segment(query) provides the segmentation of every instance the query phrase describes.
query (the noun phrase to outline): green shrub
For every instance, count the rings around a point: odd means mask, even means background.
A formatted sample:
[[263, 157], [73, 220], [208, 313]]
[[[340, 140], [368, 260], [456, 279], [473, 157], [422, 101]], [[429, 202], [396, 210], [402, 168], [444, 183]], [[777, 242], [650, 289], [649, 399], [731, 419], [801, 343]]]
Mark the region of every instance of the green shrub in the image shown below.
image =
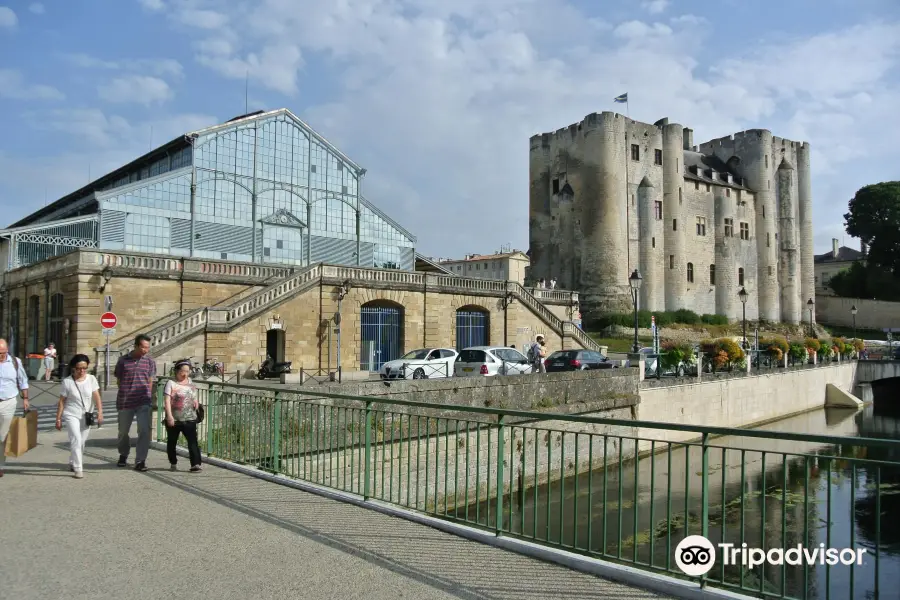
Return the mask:
[[820, 349], [821, 345], [820, 341], [816, 338], [809, 337], [805, 339], [805, 343], [806, 347], [813, 351], [818, 352]]
[[795, 342], [791, 343], [789, 348], [790, 356], [795, 360], [801, 360], [807, 355], [806, 347], [803, 343]]
[[760, 349], [769, 349], [770, 351], [774, 348], [779, 350], [779, 352], [771, 352], [779, 359], [786, 353], [790, 352], [790, 345], [785, 337], [781, 336], [774, 336], [770, 338], [764, 338], [760, 340]]
[[700, 316], [696, 312], [686, 309], [680, 309], [671, 313], [671, 315], [673, 322], [678, 323], [692, 325], [700, 324], [701, 322]]
[[729, 321], [727, 317], [723, 315], [713, 314], [703, 314], [701, 318], [702, 323], [710, 325], [723, 326], [728, 325]]

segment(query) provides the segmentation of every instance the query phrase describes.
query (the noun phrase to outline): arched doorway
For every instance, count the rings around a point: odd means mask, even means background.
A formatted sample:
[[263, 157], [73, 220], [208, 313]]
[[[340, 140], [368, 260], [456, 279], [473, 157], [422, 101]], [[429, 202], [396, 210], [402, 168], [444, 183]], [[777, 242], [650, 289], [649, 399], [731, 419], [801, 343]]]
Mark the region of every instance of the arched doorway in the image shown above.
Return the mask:
[[457, 310], [456, 315], [456, 347], [458, 351], [468, 347], [479, 346], [484, 346], [490, 344], [489, 333], [489, 312], [477, 306], [466, 306]]
[[385, 301], [374, 301], [364, 304], [361, 308], [361, 347], [360, 368], [364, 371], [379, 371], [384, 363], [402, 357], [403, 343], [403, 310], [402, 306]]

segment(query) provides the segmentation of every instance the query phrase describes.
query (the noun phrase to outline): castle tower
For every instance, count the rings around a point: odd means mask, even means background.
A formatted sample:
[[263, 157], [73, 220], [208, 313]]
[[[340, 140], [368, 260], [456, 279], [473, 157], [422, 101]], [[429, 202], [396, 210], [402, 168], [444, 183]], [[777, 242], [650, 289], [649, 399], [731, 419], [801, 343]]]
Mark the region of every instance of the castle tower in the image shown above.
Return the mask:
[[776, 173], [779, 216], [779, 240], [778, 247], [780, 256], [779, 267], [779, 279], [781, 295], [781, 320], [786, 323], [795, 324], [800, 322], [800, 258], [797, 243], [797, 234], [795, 214], [796, 205], [793, 188], [794, 182], [794, 168], [785, 157], [781, 162]]
[[808, 143], [804, 142], [797, 145], [797, 152], [796, 173], [798, 185], [799, 217], [800, 285], [801, 310], [805, 308], [805, 303], [815, 295], [813, 224], [813, 213], [810, 170], [810, 149]]
[[732, 318], [740, 316], [736, 308], [736, 304], [739, 300], [737, 294], [741, 287], [737, 285], [737, 277], [736, 244], [740, 243], [735, 237], [735, 205], [731, 198], [727, 198], [724, 192], [724, 188], [716, 188], [714, 199], [715, 255], [715, 313]]
[[534, 135], [530, 139], [529, 167], [530, 173], [529, 204], [530, 265], [528, 274], [531, 279], [549, 278], [549, 245], [552, 234], [552, 223], [550, 206], [551, 198], [551, 134]]
[[663, 254], [662, 221], [658, 220], [655, 215], [656, 203], [662, 201], [661, 189], [653, 186], [646, 175], [640, 182], [637, 193], [639, 230], [639, 257], [638, 267], [643, 278], [640, 307], [653, 311], [665, 310], [665, 296]]
[[682, 166], [684, 138], [683, 127], [679, 124], [664, 123], [663, 128], [663, 222], [665, 254], [665, 309], [671, 311], [686, 308], [685, 303], [687, 288], [687, 262], [685, 248], [685, 228], [689, 226], [683, 216], [685, 212], [684, 199], [684, 177]]

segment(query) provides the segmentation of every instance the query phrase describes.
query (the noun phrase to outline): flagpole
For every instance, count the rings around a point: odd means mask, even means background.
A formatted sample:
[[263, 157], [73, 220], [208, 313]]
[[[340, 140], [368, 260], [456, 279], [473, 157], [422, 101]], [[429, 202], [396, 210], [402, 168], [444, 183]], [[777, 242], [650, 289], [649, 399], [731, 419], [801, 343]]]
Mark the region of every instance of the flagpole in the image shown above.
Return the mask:
[[632, 268], [630, 257], [630, 246], [631, 242], [630, 233], [630, 208], [629, 199], [630, 189], [629, 154], [630, 153], [628, 132], [627, 129], [629, 117], [629, 110], [628, 97], [626, 92], [626, 102], [625, 141], [625, 157], [626, 179], [626, 194], [625, 198], [626, 202], [626, 244], [627, 268], [629, 273]]

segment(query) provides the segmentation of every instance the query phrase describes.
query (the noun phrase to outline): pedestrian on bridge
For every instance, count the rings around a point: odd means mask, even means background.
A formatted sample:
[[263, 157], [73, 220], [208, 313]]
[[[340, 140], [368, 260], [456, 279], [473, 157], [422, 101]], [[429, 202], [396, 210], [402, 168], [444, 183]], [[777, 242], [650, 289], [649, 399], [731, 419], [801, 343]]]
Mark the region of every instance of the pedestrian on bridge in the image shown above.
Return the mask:
[[189, 471], [196, 472], [201, 471], [201, 458], [197, 432], [199, 403], [197, 397], [197, 390], [189, 376], [192, 366], [189, 359], [177, 362], [174, 368], [174, 379], [167, 381], [164, 391], [167, 439], [167, 452], [171, 470], [177, 470], [177, 457], [176, 448], [179, 437], [183, 433], [188, 444], [189, 457], [191, 466]]
[[89, 357], [83, 354], [75, 354], [69, 364], [70, 376], [62, 379], [56, 421], [56, 429], [60, 431], [64, 422], [67, 429], [70, 447], [69, 468], [77, 479], [83, 478], [83, 452], [91, 427], [95, 420], [94, 413], [96, 408], [96, 423], [99, 428], [103, 422], [103, 411], [99, 384], [95, 376], [88, 373]]
[[6, 439], [18, 404], [18, 396], [21, 391], [25, 411], [29, 410], [28, 389], [28, 378], [20, 360], [10, 354], [7, 343], [4, 339], [0, 339], [0, 477], [3, 477], [3, 470], [6, 461], [5, 448]]
[[133, 422], [137, 420], [137, 436], [135, 470], [143, 472], [148, 470], [145, 463], [149, 451], [152, 419], [151, 411], [153, 382], [156, 376], [156, 361], [149, 356], [150, 339], [147, 335], [139, 334], [135, 339], [133, 351], [120, 357], [114, 371], [118, 387], [116, 402], [118, 421], [118, 445], [119, 459], [116, 466], [126, 467], [131, 445], [129, 433]]

